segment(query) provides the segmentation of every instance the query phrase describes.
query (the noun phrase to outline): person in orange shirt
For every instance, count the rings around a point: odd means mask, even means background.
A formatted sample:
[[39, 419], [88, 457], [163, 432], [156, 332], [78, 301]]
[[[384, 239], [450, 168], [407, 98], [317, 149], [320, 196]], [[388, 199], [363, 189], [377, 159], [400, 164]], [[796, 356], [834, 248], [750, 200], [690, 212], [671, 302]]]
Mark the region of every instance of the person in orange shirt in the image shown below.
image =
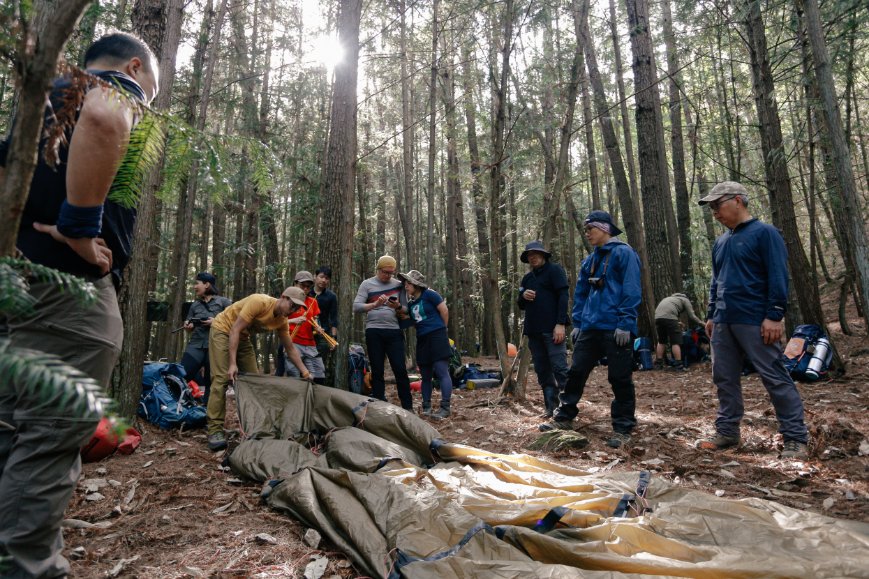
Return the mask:
[[[305, 301], [307, 308], [304, 321], [298, 325], [290, 323], [289, 329], [292, 340], [301, 358], [304, 365], [310, 373], [315, 384], [325, 384], [326, 375], [324, 362], [319, 352], [314, 336], [315, 332], [312, 323], [320, 313], [318, 302], [312, 291], [315, 281], [313, 276], [310, 272], [303, 270], [296, 273], [294, 280], [294, 285], [304, 291], [306, 296]], [[287, 364], [285, 359], [286, 376], [299, 377], [301, 372], [291, 364]]]

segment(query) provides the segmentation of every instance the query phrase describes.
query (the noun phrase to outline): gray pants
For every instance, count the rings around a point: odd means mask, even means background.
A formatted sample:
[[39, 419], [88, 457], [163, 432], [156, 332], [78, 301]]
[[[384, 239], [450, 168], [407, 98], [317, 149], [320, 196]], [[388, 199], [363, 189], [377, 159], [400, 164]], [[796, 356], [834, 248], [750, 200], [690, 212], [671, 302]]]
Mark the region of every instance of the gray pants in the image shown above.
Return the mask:
[[774, 407], [779, 424], [779, 431], [785, 439], [806, 443], [808, 438], [804, 417], [803, 403], [794, 383], [783, 363], [781, 344], [764, 344], [758, 325], [715, 323], [711, 342], [713, 353], [713, 381], [716, 385], [719, 402], [719, 409], [715, 424], [717, 433], [727, 436], [738, 436], [744, 408], [741, 386], [741, 379], [744, 356], [750, 361], [758, 373]]
[[[311, 374], [311, 378], [325, 380], [326, 372], [324, 362], [320, 355], [316, 346], [311, 346], [294, 344], [297, 351], [298, 351], [304, 365]], [[300, 377], [301, 373], [297, 367], [288, 359], [286, 352], [284, 352], [286, 372], [287, 376], [296, 377]]]
[[[66, 414], [55, 397], [48, 399], [26, 395], [20, 384], [0, 381], [0, 420], [13, 428], [0, 427], [0, 554], [11, 556], [11, 564], [0, 571], [1, 577], [58, 577], [69, 573], [69, 564], [62, 555], [63, 542], [60, 527], [64, 512], [74, 491], [81, 470], [80, 449], [94, 433], [98, 420], [94, 418], [81, 419]], [[69, 294], [53, 284], [32, 283], [30, 294], [37, 299], [36, 313], [28, 317], [7, 320], [13, 347], [42, 351], [57, 356], [104, 385], [108, 384], [121, 347], [123, 328], [114, 287], [108, 276], [94, 282], [98, 292], [98, 303], [88, 308], [81, 307]]]

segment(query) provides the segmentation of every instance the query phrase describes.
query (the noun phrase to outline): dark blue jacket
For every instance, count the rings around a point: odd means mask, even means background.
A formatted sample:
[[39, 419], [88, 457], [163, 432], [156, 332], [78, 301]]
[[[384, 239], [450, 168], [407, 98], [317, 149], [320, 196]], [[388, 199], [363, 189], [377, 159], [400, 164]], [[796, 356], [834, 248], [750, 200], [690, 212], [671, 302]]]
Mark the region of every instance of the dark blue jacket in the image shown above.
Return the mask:
[[[544, 265], [527, 273], [522, 279], [519, 290], [518, 307], [525, 311], [524, 334], [552, 333], [555, 325], [570, 325], [567, 314], [568, 308], [568, 291], [569, 285], [563, 269], [560, 265], [551, 263], [547, 261]], [[522, 295], [528, 289], [536, 291], [536, 295], [534, 301], [526, 301]]]
[[765, 318], [775, 321], [781, 320], [786, 312], [788, 292], [787, 250], [781, 235], [773, 226], [751, 219], [726, 232], [716, 240], [712, 252], [713, 271], [707, 317], [715, 323], [746, 324], [760, 326]]
[[[634, 336], [638, 334], [637, 322], [638, 308], [641, 302], [641, 277], [639, 257], [630, 245], [618, 239], [612, 239], [604, 245], [595, 249], [582, 263], [575, 290], [572, 317], [574, 327], [584, 330], [629, 330]], [[588, 278], [603, 278], [604, 284], [602, 288], [592, 287]]]

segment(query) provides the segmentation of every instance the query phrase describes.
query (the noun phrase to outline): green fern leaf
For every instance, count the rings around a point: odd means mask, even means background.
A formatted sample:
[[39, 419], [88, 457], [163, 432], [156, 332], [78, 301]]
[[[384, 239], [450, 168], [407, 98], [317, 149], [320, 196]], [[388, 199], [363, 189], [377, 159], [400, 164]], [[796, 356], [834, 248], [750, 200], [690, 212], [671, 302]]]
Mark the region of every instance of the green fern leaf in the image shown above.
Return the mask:
[[126, 153], [120, 165], [108, 196], [110, 200], [126, 208], [131, 208], [135, 206], [142, 194], [142, 190], [147, 172], [160, 163], [165, 142], [165, 119], [150, 111], [146, 111], [144, 116], [132, 131]]
[[35, 301], [28, 293], [27, 277], [31, 277], [39, 281], [51, 283], [58, 287], [60, 291], [67, 292], [84, 307], [89, 307], [97, 301], [97, 292], [94, 285], [74, 275], [56, 270], [27, 260], [8, 257], [0, 257], [0, 312], [13, 316], [30, 314]]
[[8, 338], [0, 338], [0, 391], [8, 391], [14, 388], [17, 395], [35, 399], [41, 404], [54, 407], [73, 418], [84, 419], [98, 419], [111, 405], [112, 401], [105, 396], [100, 385], [94, 380], [75, 368], [65, 363], [55, 356], [41, 352], [13, 347]]

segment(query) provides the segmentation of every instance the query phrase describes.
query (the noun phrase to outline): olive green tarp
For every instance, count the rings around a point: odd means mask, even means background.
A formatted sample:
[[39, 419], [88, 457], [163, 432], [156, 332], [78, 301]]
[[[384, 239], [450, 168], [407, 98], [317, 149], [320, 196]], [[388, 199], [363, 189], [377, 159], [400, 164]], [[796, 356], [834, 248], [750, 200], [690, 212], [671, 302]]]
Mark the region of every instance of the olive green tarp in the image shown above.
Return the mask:
[[[869, 577], [869, 524], [834, 519], [760, 499], [729, 500], [675, 486], [653, 476], [644, 498], [636, 497], [625, 517], [612, 516], [623, 496], [635, 492], [640, 473], [594, 474], [525, 455], [503, 455], [444, 441], [428, 423], [392, 404], [290, 378], [250, 375], [238, 379], [236, 393], [243, 438], [228, 460], [236, 473], [261, 482], [272, 481], [266, 500], [270, 506], [318, 530], [352, 559], [358, 568], [373, 577], [402, 577], [424, 579], [488, 577], [511, 578], [662, 576], [687, 577]], [[564, 509], [558, 525], [551, 530], [534, 528], [556, 506]]]

